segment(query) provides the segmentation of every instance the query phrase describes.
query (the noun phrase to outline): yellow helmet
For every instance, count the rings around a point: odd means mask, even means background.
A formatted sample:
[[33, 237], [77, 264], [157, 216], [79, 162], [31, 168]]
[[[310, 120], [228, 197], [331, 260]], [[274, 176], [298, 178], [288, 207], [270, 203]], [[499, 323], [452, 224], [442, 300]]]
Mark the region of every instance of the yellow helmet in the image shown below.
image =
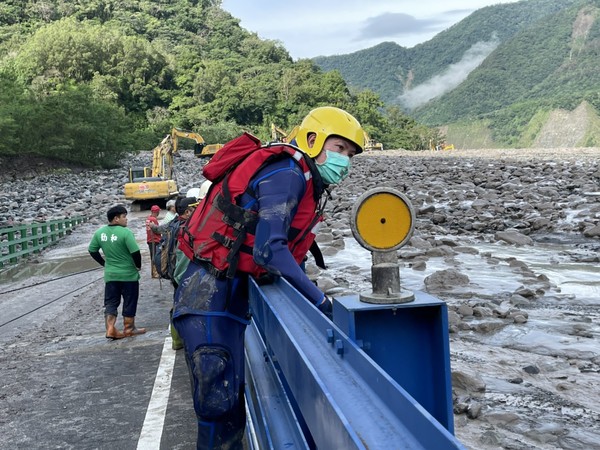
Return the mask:
[[[313, 109], [303, 120], [299, 127], [290, 133], [290, 138], [295, 138], [297, 146], [305, 153], [312, 158], [316, 157], [322, 149], [325, 141], [329, 136], [335, 135], [346, 139], [354, 143], [357, 147], [356, 154], [362, 153], [365, 144], [364, 137], [364, 132], [359, 122], [349, 113], [339, 108], [326, 106]], [[309, 148], [308, 141], [308, 136], [311, 132], [316, 134], [316, 139], [313, 146]]]

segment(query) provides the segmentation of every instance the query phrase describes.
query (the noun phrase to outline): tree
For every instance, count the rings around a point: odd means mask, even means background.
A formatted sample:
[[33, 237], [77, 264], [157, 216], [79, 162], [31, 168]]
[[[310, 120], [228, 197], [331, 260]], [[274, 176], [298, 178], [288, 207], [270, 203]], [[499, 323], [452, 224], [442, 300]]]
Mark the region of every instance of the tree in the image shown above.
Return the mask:
[[19, 145], [19, 135], [22, 129], [22, 123], [19, 122], [27, 117], [29, 107], [33, 103], [25, 86], [17, 80], [16, 76], [5, 69], [0, 71], [0, 135], [3, 137], [0, 140], [0, 155], [18, 155], [20, 150]]
[[371, 138], [375, 139], [379, 139], [383, 138], [379, 134], [384, 131], [387, 126], [386, 121], [382, 113], [382, 109], [384, 104], [378, 95], [369, 90], [365, 90], [358, 93], [354, 98], [354, 106], [353, 111]]
[[15, 67], [20, 76], [26, 83], [30, 83], [35, 79], [38, 86], [43, 90], [46, 84], [50, 90], [54, 84], [72, 81], [79, 83], [88, 83], [95, 79], [98, 84], [100, 75], [104, 88], [115, 93], [121, 104], [129, 111], [141, 112], [153, 107], [165, 105], [165, 90], [173, 85], [173, 76], [165, 58], [143, 39], [125, 35], [115, 29], [87, 22], [80, 23], [71, 18], [55, 22], [40, 29], [24, 44], [21, 50], [15, 57]]
[[60, 160], [79, 162], [85, 165], [108, 167], [115, 166], [126, 153], [138, 148], [138, 144], [147, 138], [144, 133], [136, 132], [133, 122], [126, 114], [123, 108], [110, 101], [97, 97], [90, 86], [70, 83], [55, 86], [54, 90], [38, 96], [26, 86], [7, 66], [0, 70], [0, 132], [4, 138], [0, 142], [0, 155], [4, 156], [17, 155], [21, 157], [25, 154], [30, 153]]

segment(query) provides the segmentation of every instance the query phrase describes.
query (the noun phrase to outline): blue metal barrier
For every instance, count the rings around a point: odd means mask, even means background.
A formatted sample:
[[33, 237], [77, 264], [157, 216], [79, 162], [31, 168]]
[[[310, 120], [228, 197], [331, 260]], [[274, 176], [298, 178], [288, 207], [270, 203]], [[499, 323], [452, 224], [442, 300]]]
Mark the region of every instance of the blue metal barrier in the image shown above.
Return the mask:
[[423, 292], [414, 292], [415, 300], [410, 302], [398, 304], [370, 304], [359, 301], [357, 296], [338, 298], [334, 303], [334, 316], [336, 324], [355, 342], [389, 375], [445, 427], [450, 432], [454, 433], [453, 407], [452, 403], [449, 336], [446, 303]]
[[[250, 300], [254, 320], [248, 331], [246, 347], [248, 370], [247, 395], [252, 425], [251, 446], [262, 449], [301, 448], [344, 449], [464, 449], [462, 445], [452, 434], [451, 418], [446, 417], [446, 427], [350, 338], [342, 329], [330, 321], [285, 281], [281, 279], [273, 284], [259, 287], [252, 281], [250, 292]], [[342, 301], [335, 305], [334, 314], [345, 316], [345, 325], [349, 325], [355, 312], [340, 313], [338, 308], [345, 308]], [[447, 392], [439, 399], [443, 403], [441, 418], [447, 413]], [[369, 338], [372, 346], [376, 344], [376, 339]]]

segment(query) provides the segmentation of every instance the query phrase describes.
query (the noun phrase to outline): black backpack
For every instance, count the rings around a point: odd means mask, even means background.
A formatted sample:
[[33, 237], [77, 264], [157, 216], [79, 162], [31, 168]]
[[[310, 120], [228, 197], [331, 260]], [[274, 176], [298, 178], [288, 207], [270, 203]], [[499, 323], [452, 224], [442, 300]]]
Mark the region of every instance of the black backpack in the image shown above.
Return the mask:
[[176, 259], [177, 239], [180, 227], [182, 223], [177, 216], [168, 225], [167, 230], [163, 233], [160, 241], [157, 246], [154, 258], [153, 263], [158, 273], [160, 278], [168, 279], [172, 280], [176, 264]]

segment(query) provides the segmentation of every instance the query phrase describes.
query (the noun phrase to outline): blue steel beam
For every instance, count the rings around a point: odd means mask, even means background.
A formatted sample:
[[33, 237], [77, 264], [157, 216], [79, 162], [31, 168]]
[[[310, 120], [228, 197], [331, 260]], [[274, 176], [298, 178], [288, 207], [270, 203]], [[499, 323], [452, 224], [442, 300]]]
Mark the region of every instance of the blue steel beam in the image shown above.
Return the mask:
[[309, 448], [295, 414], [287, 396], [285, 389], [270, 359], [267, 355], [267, 349], [254, 323], [247, 328], [245, 339], [246, 369], [246, 399], [250, 417], [248, 429], [249, 437], [248, 441], [253, 450], [299, 450]]
[[325, 317], [287, 282], [280, 279], [273, 284], [258, 287], [254, 282], [251, 286], [250, 299], [254, 321], [264, 341], [270, 357], [276, 364], [308, 428], [317, 448], [362, 449], [464, 449], [461, 443], [337, 327]]

